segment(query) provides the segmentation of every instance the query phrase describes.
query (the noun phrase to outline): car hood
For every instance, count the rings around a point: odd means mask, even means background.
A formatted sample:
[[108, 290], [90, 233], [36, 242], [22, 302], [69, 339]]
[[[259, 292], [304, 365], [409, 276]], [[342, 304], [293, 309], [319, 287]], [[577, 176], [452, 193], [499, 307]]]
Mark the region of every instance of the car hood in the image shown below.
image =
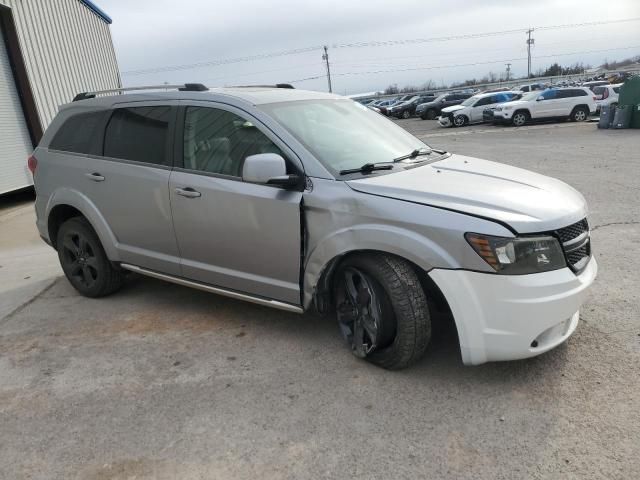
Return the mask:
[[587, 216], [587, 206], [582, 194], [559, 180], [507, 165], [460, 155], [452, 155], [444, 160], [395, 173], [348, 181], [346, 183], [355, 190], [363, 193], [387, 197], [456, 211], [497, 221], [508, 225], [518, 233], [532, 233], [549, 231], [570, 225]]
[[467, 107], [460, 105], [453, 105], [455, 106], [451, 106], [443, 108], [441, 111], [445, 113], [452, 113], [461, 110], [465, 109]]

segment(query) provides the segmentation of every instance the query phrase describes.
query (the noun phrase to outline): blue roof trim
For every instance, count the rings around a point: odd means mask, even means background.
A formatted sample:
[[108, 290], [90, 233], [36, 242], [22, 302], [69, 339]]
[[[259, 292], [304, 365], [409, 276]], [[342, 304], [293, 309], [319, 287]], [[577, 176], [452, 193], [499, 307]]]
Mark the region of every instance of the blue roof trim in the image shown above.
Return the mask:
[[81, 0], [79, 1], [85, 5], [108, 24], [112, 24], [112, 20], [109, 16], [95, 4], [92, 1], [88, 0]]

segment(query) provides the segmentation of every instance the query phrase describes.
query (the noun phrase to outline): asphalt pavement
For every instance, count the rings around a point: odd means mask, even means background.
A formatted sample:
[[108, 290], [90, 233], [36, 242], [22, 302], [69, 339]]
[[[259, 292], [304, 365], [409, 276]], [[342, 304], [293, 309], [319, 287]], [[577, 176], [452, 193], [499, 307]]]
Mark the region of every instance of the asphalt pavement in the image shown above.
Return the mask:
[[640, 474], [640, 143], [639, 130], [599, 131], [594, 124], [557, 123], [517, 128], [481, 125], [458, 129], [440, 129], [435, 122], [412, 119], [397, 122], [436, 148], [511, 164], [562, 179], [581, 191], [589, 202], [594, 251], [600, 266], [600, 274], [582, 311], [578, 329], [565, 345], [534, 359], [463, 367], [454, 333], [445, 328], [436, 333], [426, 358], [408, 370], [391, 373], [354, 358], [343, 344], [333, 319], [286, 313], [133, 275], [123, 290], [107, 299], [89, 299], [79, 296], [61, 275], [55, 252], [38, 239], [30, 197], [0, 198], [0, 479], [323, 479], [638, 479]]

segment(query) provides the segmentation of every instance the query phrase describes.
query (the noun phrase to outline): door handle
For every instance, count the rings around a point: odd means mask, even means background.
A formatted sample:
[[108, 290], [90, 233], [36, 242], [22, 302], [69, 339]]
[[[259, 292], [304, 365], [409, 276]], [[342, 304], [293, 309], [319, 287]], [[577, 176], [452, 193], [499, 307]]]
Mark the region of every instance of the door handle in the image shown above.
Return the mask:
[[187, 198], [197, 198], [201, 196], [201, 193], [197, 191], [190, 187], [186, 187], [184, 188], [175, 188], [175, 193], [178, 195], [183, 196]]
[[105, 177], [100, 174], [96, 172], [92, 173], [89, 173], [85, 174], [86, 177], [93, 181], [97, 182], [101, 182], [105, 180]]

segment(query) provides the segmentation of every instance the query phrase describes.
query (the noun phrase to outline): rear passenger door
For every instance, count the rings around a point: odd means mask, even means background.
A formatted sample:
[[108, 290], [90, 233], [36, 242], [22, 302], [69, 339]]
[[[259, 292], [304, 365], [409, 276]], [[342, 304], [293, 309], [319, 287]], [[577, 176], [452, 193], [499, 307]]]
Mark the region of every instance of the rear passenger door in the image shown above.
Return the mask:
[[173, 131], [175, 123], [176, 107], [166, 103], [137, 103], [121, 104], [112, 110], [105, 113], [98, 130], [97, 151], [77, 161], [74, 185], [94, 203], [113, 233], [117, 242], [116, 247], [123, 262], [171, 274], [179, 274], [179, 256], [171, 216], [168, 189], [168, 185], [172, 164]]
[[180, 108], [176, 158], [179, 159], [169, 181], [174, 224], [182, 258], [182, 276], [212, 285], [292, 304], [300, 305], [301, 206], [302, 192], [286, 190], [269, 185], [242, 182], [242, 171], [245, 158], [250, 155], [262, 153], [277, 153], [287, 160], [288, 173], [303, 173], [300, 165], [292, 161], [294, 154], [260, 122], [237, 108], [212, 102], [205, 102]]

